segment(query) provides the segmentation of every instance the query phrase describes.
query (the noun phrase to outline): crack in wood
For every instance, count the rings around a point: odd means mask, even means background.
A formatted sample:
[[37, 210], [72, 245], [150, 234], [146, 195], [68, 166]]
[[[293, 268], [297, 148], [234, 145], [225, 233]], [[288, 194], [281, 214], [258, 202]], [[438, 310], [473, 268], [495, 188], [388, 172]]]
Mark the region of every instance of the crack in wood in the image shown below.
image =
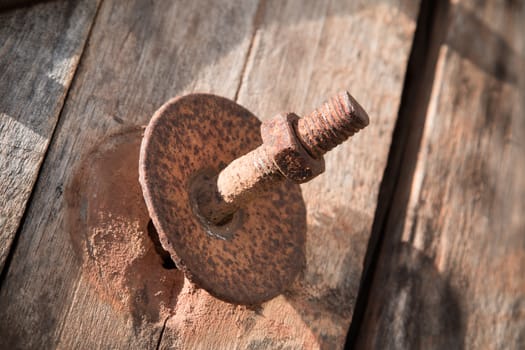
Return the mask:
[[240, 74], [239, 83], [237, 87], [236, 91], [234, 95], [233, 101], [238, 102], [239, 93], [242, 87], [245, 78], [247, 66], [252, 53], [253, 44], [258, 30], [262, 22], [263, 13], [265, 9], [266, 0], [259, 0], [255, 14], [253, 22], [253, 29], [249, 44]]

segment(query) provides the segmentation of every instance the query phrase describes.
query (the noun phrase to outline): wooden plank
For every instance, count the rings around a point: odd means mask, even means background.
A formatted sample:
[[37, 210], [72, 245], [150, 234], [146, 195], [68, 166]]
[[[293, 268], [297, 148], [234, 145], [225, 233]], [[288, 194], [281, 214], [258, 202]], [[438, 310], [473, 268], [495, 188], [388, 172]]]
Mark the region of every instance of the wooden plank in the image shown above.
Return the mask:
[[[125, 7], [120, 1], [104, 1], [100, 8], [85, 52], [63, 110], [61, 118], [40, 175], [8, 273], [0, 291], [0, 348], [45, 348], [88, 349], [101, 348], [146, 349], [155, 347], [170, 305], [162, 295], [149, 294], [150, 304], [141, 299], [142, 282], [134, 270], [150, 263], [152, 254], [146, 237], [136, 237], [137, 256], [133, 256], [114, 273], [133, 285], [118, 284], [108, 275], [93, 276], [92, 271], [107, 260], [78, 260], [69, 235], [79, 238], [77, 232], [70, 232], [65, 223], [69, 204], [65, 201], [66, 189], [82, 158], [106, 135], [148, 122], [155, 110], [169, 98], [196, 90], [207, 91], [233, 98], [239, 82], [252, 34], [256, 2], [218, 1], [155, 2], [138, 0], [127, 2]], [[100, 283], [115, 291], [121, 299], [104, 298], [99, 289]], [[152, 311], [148, 314], [143, 309], [151, 304]], [[22, 57], [29, 61], [29, 53]], [[163, 270], [160, 262], [157, 269]]]
[[[398, 188], [396, 199], [408, 190], [408, 205], [395, 201], [388, 222], [369, 301], [359, 338], [359, 349], [399, 349], [414, 348], [437, 349], [525, 349], [525, 275], [523, 269], [525, 265], [525, 143], [525, 40], [524, 31], [525, 5], [523, 1], [503, 2], [479, 2], [466, 0], [450, 5], [448, 22], [439, 23], [448, 32], [440, 48], [435, 77], [412, 182], [409, 188]], [[414, 160], [406, 159], [404, 166], [408, 165]], [[402, 172], [402, 177], [413, 176]]]
[[362, 265], [376, 207], [379, 187], [386, 162], [400, 99], [405, 69], [412, 40], [418, 8], [416, 4], [388, 1], [361, 3], [338, 1], [264, 1], [259, 9], [257, 27], [238, 98], [239, 102], [253, 110], [262, 120], [282, 111], [309, 112], [326, 98], [342, 89], [348, 89], [370, 113], [371, 125], [354, 139], [326, 155], [326, 173], [302, 188], [308, 215], [308, 224], [306, 254], [307, 266], [303, 275], [284, 295], [264, 304], [259, 310], [222, 305], [201, 291], [185, 286], [182, 290], [175, 315], [168, 320], [160, 348], [331, 348], [343, 347], [352, 315], [362, 269]]
[[[154, 347], [197, 348], [342, 347], [352, 313], [366, 247], [400, 98], [404, 72], [414, 30], [417, 7], [393, 1], [349, 4], [339, 1], [325, 3], [316, 1], [211, 3], [204, 1], [181, 3], [154, 3], [136, 0], [124, 9], [115, 1], [103, 2], [81, 66], [67, 100], [57, 133], [43, 168], [9, 272], [0, 293], [0, 344], [13, 347], [106, 348], [149, 348]], [[363, 134], [327, 157], [327, 173], [303, 189], [308, 215], [307, 269], [295, 285], [281, 296], [259, 307], [248, 308], [220, 302], [181, 278], [180, 272], [153, 266], [154, 256], [143, 225], [127, 239], [104, 240], [109, 234], [90, 237], [104, 242], [84, 242], [82, 264], [76, 258], [70, 240], [84, 239], [66, 223], [72, 202], [66, 201], [67, 188], [90, 148], [105, 136], [147, 122], [156, 108], [171, 96], [198, 90], [234, 97], [265, 119], [282, 110], [308, 111], [329, 95], [345, 88], [350, 89], [369, 111], [373, 125]], [[144, 271], [150, 272], [159, 281], [150, 285]], [[176, 291], [175, 298], [165, 296], [171, 289]], [[90, 243], [95, 250], [85, 252]]]
[[0, 206], [0, 271], [2, 271], [13, 240], [16, 233], [54, 129], [68, 89], [75, 71], [97, 8], [97, 1], [76, 1], [74, 2], [57, 2], [39, 5], [30, 8], [0, 13]]

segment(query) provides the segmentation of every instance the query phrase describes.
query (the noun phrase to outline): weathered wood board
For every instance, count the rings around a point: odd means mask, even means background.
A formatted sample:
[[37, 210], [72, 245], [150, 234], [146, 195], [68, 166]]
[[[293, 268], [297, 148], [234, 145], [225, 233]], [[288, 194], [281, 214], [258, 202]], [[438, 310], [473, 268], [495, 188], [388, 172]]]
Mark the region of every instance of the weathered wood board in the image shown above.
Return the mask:
[[[333, 1], [189, 2], [184, 3], [133, 1], [122, 7], [120, 2], [105, 0], [101, 5], [86, 50], [70, 91], [32, 199], [9, 270], [0, 290], [0, 345], [13, 347], [104, 348], [230, 348], [261, 347], [323, 348], [342, 347], [352, 315], [364, 257], [400, 99], [405, 70], [414, 32], [418, 4], [392, 1], [356, 2]], [[90, 148], [108, 135], [146, 123], [157, 108], [170, 97], [194, 91], [206, 91], [236, 99], [264, 119], [282, 111], [308, 112], [325, 98], [342, 89], [349, 89], [371, 115], [371, 126], [354, 140], [327, 156], [327, 173], [302, 189], [308, 213], [307, 270], [284, 295], [253, 309], [223, 303], [182, 280], [179, 272], [174, 270], [161, 271], [162, 265], [147, 237], [145, 222], [139, 221], [131, 237], [95, 236], [84, 237], [67, 224], [72, 206], [68, 199], [68, 189]], [[89, 240], [79, 245], [83, 260], [78, 260], [74, 248], [81, 239]], [[144, 273], [145, 267], [161, 280], [155, 284]], [[166, 295], [170, 290], [178, 290], [175, 296]]]
[[[375, 210], [377, 194], [387, 156], [398, 107], [404, 74], [413, 34], [417, 7], [394, 3], [375, 3], [347, 4], [343, 2], [265, 1], [260, 6], [255, 34], [237, 100], [251, 109], [264, 120], [281, 111], [309, 112], [327, 96], [346, 88], [365, 106], [371, 117], [371, 126], [345, 145], [326, 156], [327, 172], [302, 188], [307, 211], [307, 268], [302, 277], [284, 295], [264, 304], [259, 313], [244, 308], [223, 306], [203, 294], [184, 296], [187, 304], [195, 304], [193, 312], [176, 313], [168, 321], [160, 348], [180, 347], [197, 348], [269, 348], [288, 347], [295, 348], [342, 348], [350, 322], [360, 279], [362, 264]], [[369, 144], [375, 145], [373, 155], [369, 150]], [[397, 52], [394, 58], [385, 52]], [[383, 34], [389, 27], [392, 35]]]
[[70, 84], [72, 80], [97, 8], [97, 1], [74, 1], [46, 3], [27, 8], [0, 13], [0, 271], [2, 270], [11, 245], [18, 228], [54, 130]]
[[[70, 237], [80, 235], [69, 230], [66, 224], [68, 208], [65, 198], [67, 187], [82, 159], [94, 145], [109, 134], [147, 123], [155, 110], [169, 98], [196, 90], [207, 91], [233, 98], [239, 84], [242, 68], [248, 51], [257, 4], [252, 2], [206, 1], [168, 2], [132, 1], [123, 6], [120, 1], [102, 1], [86, 50], [70, 91], [33, 195], [10, 268], [0, 290], [0, 348], [132, 348], [141, 349], [155, 347], [166, 316], [162, 306], [169, 310], [170, 305], [160, 305], [165, 297], [152, 295], [153, 312], [151, 317], [143, 317], [143, 308], [134, 309], [144, 285], [125, 285], [135, 274], [134, 269], [150, 262], [155, 253], [151, 251], [145, 227], [141, 237], [129, 237], [129, 241], [137, 241], [139, 253], [125, 261], [117, 273], [125, 281], [121, 284], [113, 283], [111, 273], [92, 276], [90, 264], [98, 268], [110, 255], [95, 254], [95, 259], [79, 262]], [[106, 299], [98, 288], [101, 284], [118, 291], [123, 300]]]
[[[524, 39], [525, 6], [523, 1], [492, 2], [460, 1], [450, 5], [448, 19], [439, 25], [446, 26], [446, 35], [440, 49], [430, 102], [407, 204], [394, 201], [387, 226], [366, 312], [359, 339], [359, 349], [403, 349], [410, 348], [433, 349], [525, 349], [525, 157], [525, 43]], [[401, 198], [405, 189], [399, 188], [397, 198]], [[402, 177], [413, 176], [402, 172]]]

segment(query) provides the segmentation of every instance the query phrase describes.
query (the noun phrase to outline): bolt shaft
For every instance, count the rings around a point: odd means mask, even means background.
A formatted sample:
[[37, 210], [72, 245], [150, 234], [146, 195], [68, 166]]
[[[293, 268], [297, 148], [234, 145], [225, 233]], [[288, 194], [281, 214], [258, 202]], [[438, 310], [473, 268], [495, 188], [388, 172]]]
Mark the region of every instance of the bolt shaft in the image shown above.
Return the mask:
[[326, 102], [307, 116], [298, 120], [296, 128], [296, 134], [303, 145], [314, 158], [319, 158], [327, 152], [343, 142], [351, 136], [368, 125], [369, 121], [367, 114], [349, 93], [345, 91], [333, 97]]
[[213, 224], [219, 225], [227, 221], [231, 216], [235, 212], [245, 203], [250, 201], [273, 186], [285, 179], [268, 154], [267, 146], [263, 144], [250, 152], [234, 160], [216, 176], [203, 183], [201, 183], [196, 198], [199, 214]]
[[[227, 221], [241, 206], [287, 178], [275, 162], [272, 148], [263, 143], [261, 146], [233, 161], [217, 175], [201, 187], [196, 199], [200, 215], [213, 224], [219, 225]], [[293, 125], [296, 137], [300, 143], [313, 158], [321, 158], [327, 152], [367, 125], [369, 121], [366, 113], [363, 109], [347, 91], [333, 97], [306, 117], [298, 119]]]

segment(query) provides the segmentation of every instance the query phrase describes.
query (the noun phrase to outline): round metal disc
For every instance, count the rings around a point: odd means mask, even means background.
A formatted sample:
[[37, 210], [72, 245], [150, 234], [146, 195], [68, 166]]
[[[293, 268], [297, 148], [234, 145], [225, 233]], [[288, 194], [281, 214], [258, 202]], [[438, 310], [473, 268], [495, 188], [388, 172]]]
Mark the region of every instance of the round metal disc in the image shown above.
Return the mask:
[[147, 128], [142, 142], [139, 166], [140, 181], [148, 210], [159, 235], [162, 244], [189, 279], [215, 296], [229, 302], [241, 304], [257, 304], [275, 297], [290, 285], [304, 265], [305, 256], [306, 212], [299, 186], [287, 181], [249, 203], [238, 211], [230, 222], [222, 226], [210, 226], [200, 219], [192, 200], [192, 189], [199, 185], [200, 178], [211, 173], [216, 174], [234, 159], [252, 150], [261, 144], [259, 120], [245, 108], [228, 99], [206, 94], [192, 94], [169, 101], [156, 112]]

